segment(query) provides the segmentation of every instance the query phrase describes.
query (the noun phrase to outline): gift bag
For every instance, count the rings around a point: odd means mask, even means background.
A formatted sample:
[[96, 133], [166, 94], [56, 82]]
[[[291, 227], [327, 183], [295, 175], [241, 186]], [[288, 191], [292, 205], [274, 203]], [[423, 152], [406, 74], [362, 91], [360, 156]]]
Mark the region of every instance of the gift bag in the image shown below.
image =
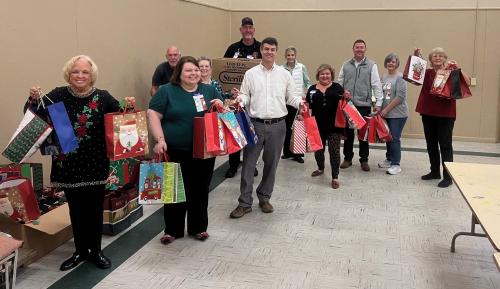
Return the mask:
[[218, 113], [218, 116], [222, 121], [224, 125], [224, 130], [226, 138], [227, 146], [228, 153], [233, 153], [239, 151], [247, 145], [247, 141], [243, 132], [239, 125], [234, 112], [226, 112], [222, 113]]
[[52, 127], [44, 121], [30, 110], [27, 110], [20, 124], [11, 138], [7, 146], [1, 154], [14, 163], [22, 163], [32, 155], [33, 155], [40, 145], [52, 131]]
[[369, 137], [369, 130], [370, 124], [372, 117], [370, 116], [366, 117], [365, 116], [366, 125], [359, 129], [358, 132], [358, 140], [363, 141], [368, 141]]
[[413, 84], [418, 85], [422, 85], [424, 80], [427, 63], [425, 60], [417, 56], [411, 55], [409, 55], [404, 71], [403, 75], [403, 79]]
[[349, 126], [349, 128], [354, 129], [359, 129], [363, 127], [366, 123], [365, 119], [363, 117], [359, 112], [354, 105], [350, 99], [344, 107], [343, 106], [343, 111], [347, 119]]
[[376, 123], [376, 129], [377, 141], [380, 142], [391, 142], [392, 140], [392, 135], [391, 135], [389, 127], [385, 119], [379, 114], [378, 114], [373, 117]]
[[242, 130], [247, 141], [247, 145], [252, 146], [258, 143], [258, 137], [255, 131], [255, 129], [248, 115], [244, 109], [239, 106], [238, 105], [239, 108], [235, 113], [236, 118], [241, 129]]
[[110, 161], [108, 178], [109, 182], [106, 185], [106, 189], [113, 191], [117, 189], [122, 186], [131, 182], [131, 178], [134, 170], [134, 167], [140, 165], [140, 160], [133, 158], [129, 158], [125, 159], [113, 161]]
[[140, 165], [139, 188], [139, 204], [164, 204], [185, 202], [186, 199], [184, 186], [181, 169], [179, 163], [167, 162], [160, 162], [157, 160], [152, 162], [144, 162]]
[[297, 118], [297, 114], [292, 125], [292, 133], [290, 143], [290, 151], [295, 154], [302, 154], [306, 153], [306, 146], [307, 138], [304, 123], [304, 121]]
[[[41, 155], [53, 155], [66, 154], [75, 150], [78, 148], [78, 140], [76, 136], [63, 101], [55, 103], [47, 96], [45, 95], [40, 98], [40, 103], [48, 112], [47, 122], [52, 125], [54, 130], [40, 146]], [[45, 99], [53, 103], [46, 106], [44, 100]]]
[[443, 69], [442, 69], [437, 70], [437, 71], [431, 87], [430, 94], [446, 97], [450, 97], [450, 86], [446, 87], [447, 83], [448, 83], [448, 79], [451, 73], [451, 70]]
[[149, 150], [148, 143], [148, 134], [146, 112], [144, 111], [133, 111], [129, 112], [124, 112], [108, 113], [104, 115], [106, 142], [107, 156], [112, 160], [117, 160], [134, 157], [143, 156], [147, 154]]
[[29, 180], [22, 178], [10, 178], [0, 183], [0, 213], [4, 214], [16, 221], [26, 223], [39, 218], [40, 212], [35, 194]]
[[[193, 158], [203, 159], [212, 158], [218, 156], [227, 154], [227, 150], [222, 150], [217, 152], [211, 153], [207, 153], [207, 143], [205, 125], [205, 121], [204, 117], [194, 117], [193, 122]], [[225, 147], [225, 139], [223, 133], [221, 141], [222, 141], [222, 146]], [[222, 130], [223, 128], [222, 120], [218, 120], [220, 123]]]
[[306, 148], [307, 152], [313, 152], [322, 149], [323, 147], [318, 127], [316, 121], [315, 117], [311, 116], [310, 117], [309, 111], [308, 109], [302, 113], [303, 120], [306, 134], [307, 138]]
[[346, 117], [343, 111], [344, 108], [347, 104], [346, 100], [343, 97], [338, 103], [338, 104], [335, 116], [335, 122], [334, 126], [338, 128], [346, 128], [347, 124], [346, 119]]
[[451, 71], [449, 79], [450, 83], [450, 97], [454, 99], [461, 99], [469, 97], [473, 96], [472, 95], [468, 85], [466, 82], [462, 72], [461, 73], [461, 69], [456, 69]]
[[217, 154], [226, 151], [226, 143], [224, 133], [224, 126], [221, 119], [219, 119], [216, 105], [212, 105], [209, 110], [209, 111], [205, 113], [203, 117], [204, 121], [205, 138], [206, 148], [206, 152], [212, 154], [212, 153]]

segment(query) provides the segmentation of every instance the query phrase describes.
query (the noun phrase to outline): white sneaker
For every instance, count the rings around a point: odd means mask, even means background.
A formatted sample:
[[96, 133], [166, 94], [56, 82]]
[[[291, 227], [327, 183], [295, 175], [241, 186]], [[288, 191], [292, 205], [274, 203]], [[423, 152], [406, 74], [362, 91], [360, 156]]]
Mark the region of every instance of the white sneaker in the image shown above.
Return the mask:
[[398, 165], [393, 165], [389, 167], [386, 172], [391, 175], [395, 175], [399, 174], [402, 170], [400, 166]]
[[390, 161], [386, 159], [387, 160], [382, 161], [384, 162], [378, 163], [378, 167], [381, 168], [390, 168], [391, 166], [391, 161]]

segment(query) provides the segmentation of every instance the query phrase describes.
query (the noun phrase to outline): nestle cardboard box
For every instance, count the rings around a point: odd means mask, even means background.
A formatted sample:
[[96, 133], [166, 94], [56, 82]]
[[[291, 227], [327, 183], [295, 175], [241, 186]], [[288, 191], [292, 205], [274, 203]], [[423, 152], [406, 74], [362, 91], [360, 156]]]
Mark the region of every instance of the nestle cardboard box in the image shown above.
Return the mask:
[[[18, 261], [18, 266], [27, 265], [37, 260], [50, 252], [73, 237], [71, 224], [69, 216], [69, 209], [67, 203], [41, 216], [36, 224], [31, 223], [27, 224], [21, 224], [14, 221], [5, 215], [0, 213], [0, 231], [10, 234], [15, 238], [24, 241], [21, 251], [20, 258]], [[22, 254], [22, 250], [32, 252], [29, 254]]]
[[212, 75], [214, 79], [218, 80], [222, 87], [224, 92], [228, 92], [235, 87], [239, 89], [243, 79], [245, 72], [249, 69], [259, 64], [261, 60], [259, 59], [232, 58], [231, 58], [220, 58], [212, 60]]

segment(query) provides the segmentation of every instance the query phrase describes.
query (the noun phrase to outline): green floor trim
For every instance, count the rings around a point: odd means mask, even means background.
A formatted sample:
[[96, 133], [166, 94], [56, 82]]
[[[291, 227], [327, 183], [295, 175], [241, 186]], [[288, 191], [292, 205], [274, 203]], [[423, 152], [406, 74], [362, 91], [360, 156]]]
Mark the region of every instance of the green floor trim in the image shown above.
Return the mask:
[[[100, 282], [109, 274], [124, 262], [161, 232], [164, 226], [163, 215], [163, 208], [160, 208], [136, 226], [118, 238], [110, 244], [103, 250], [105, 255], [111, 259], [113, 265], [110, 269], [102, 270], [95, 267], [92, 263], [86, 262], [82, 264], [51, 285], [48, 289], [83, 289], [92, 288]], [[215, 168], [210, 187], [210, 192], [225, 180], [224, 174], [229, 167], [228, 162], [225, 162], [216, 169]]]

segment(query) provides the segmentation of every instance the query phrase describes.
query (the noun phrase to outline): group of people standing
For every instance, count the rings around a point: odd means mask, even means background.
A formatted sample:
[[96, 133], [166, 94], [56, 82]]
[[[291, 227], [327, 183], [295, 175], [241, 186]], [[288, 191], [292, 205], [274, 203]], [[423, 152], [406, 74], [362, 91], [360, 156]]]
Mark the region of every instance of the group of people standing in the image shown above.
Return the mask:
[[[323, 144], [328, 147], [332, 172], [331, 186], [335, 189], [340, 187], [339, 168], [346, 169], [352, 166], [354, 130], [334, 127], [335, 113], [341, 99], [351, 100], [363, 117], [377, 112], [387, 120], [393, 140], [387, 144], [386, 160], [378, 164], [390, 174], [401, 173], [400, 161], [401, 157], [400, 136], [408, 116], [408, 107], [406, 99], [406, 83], [398, 69], [401, 60], [392, 52], [384, 60], [385, 74], [380, 79], [376, 63], [366, 57], [366, 42], [357, 39], [353, 45], [353, 57], [342, 64], [336, 83], [334, 66], [321, 64], [315, 71], [316, 84], [311, 84], [305, 66], [297, 61], [297, 50], [291, 46], [285, 50], [286, 62], [283, 66], [277, 65], [278, 43], [277, 38], [267, 37], [260, 42], [254, 39], [255, 28], [252, 18], [244, 17], [240, 29], [242, 39], [230, 45], [223, 56], [238, 58], [261, 58], [261, 63], [246, 72], [240, 88], [224, 93], [218, 82], [211, 77], [211, 59], [204, 57], [197, 59], [190, 56], [181, 56], [180, 50], [172, 45], [166, 52], [167, 61], [159, 65], [153, 75], [149, 108], [147, 112], [150, 132], [155, 143], [153, 151], [159, 155], [168, 155], [169, 160], [180, 163], [186, 191], [186, 203], [164, 205], [165, 230], [161, 242], [166, 245], [184, 236], [187, 221], [187, 234], [200, 241], [208, 239], [208, 194], [215, 163], [214, 158], [193, 159], [193, 118], [205, 114], [209, 104], [222, 106], [223, 98], [233, 98], [246, 108], [258, 137], [257, 145], [244, 147], [238, 206], [230, 213], [230, 218], [239, 218], [252, 211], [254, 178], [258, 173], [255, 166], [262, 153], [263, 167], [262, 178], [256, 189], [259, 207], [265, 214], [275, 211], [270, 201], [273, 192], [279, 159], [291, 159], [303, 164], [302, 155], [295, 154], [289, 150], [292, 123], [296, 116], [310, 111], [316, 119]], [[70, 59], [64, 67], [64, 77], [68, 85], [56, 88], [47, 94], [54, 101], [61, 101], [65, 105], [79, 143], [78, 149], [66, 155], [53, 156], [52, 162], [51, 181], [65, 191], [68, 201], [76, 252], [61, 264], [60, 270], [70, 270], [86, 259], [103, 269], [111, 267], [111, 262], [101, 251], [104, 187], [108, 175], [109, 161], [106, 155], [104, 127], [104, 113], [119, 111], [118, 101], [106, 91], [94, 87], [98, 72], [97, 66], [88, 56], [80, 55]], [[426, 76], [418, 101], [416, 111], [421, 114], [432, 172], [422, 176], [422, 180], [441, 179], [440, 163], [453, 160], [452, 138], [453, 126], [456, 115], [456, 101], [432, 96], [430, 90], [436, 70], [447, 67], [447, 54], [440, 48], [435, 48], [429, 54], [431, 68], [426, 71]], [[368, 163], [369, 147], [366, 141], [359, 140], [359, 160], [363, 171], [370, 171]], [[30, 88], [30, 96], [25, 107], [37, 110], [42, 95], [40, 87]], [[311, 173], [313, 177], [323, 175], [325, 168], [324, 148], [314, 153], [318, 169]], [[228, 178], [234, 177], [240, 164], [240, 153], [230, 155], [230, 167], [226, 174]], [[443, 171], [443, 179], [438, 185], [445, 188], [452, 183], [448, 172]], [[344, 140], [344, 160], [340, 164], [340, 143]], [[418, 48], [414, 54], [421, 55]]]

